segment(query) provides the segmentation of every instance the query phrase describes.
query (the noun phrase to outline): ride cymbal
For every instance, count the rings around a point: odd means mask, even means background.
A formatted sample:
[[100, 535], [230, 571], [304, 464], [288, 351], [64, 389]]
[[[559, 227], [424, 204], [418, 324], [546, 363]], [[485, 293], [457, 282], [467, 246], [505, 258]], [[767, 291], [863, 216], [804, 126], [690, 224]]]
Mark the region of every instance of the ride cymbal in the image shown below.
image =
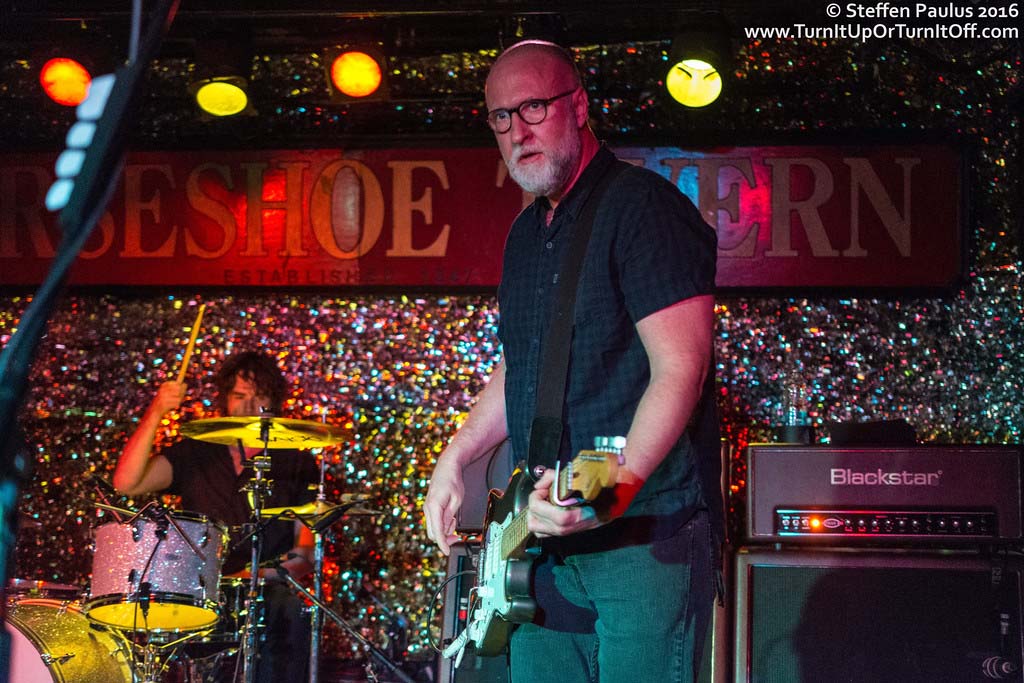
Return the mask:
[[[181, 425], [181, 433], [188, 438], [225, 445], [234, 446], [240, 441], [244, 447], [280, 449], [292, 448], [303, 449], [330, 446], [345, 440], [345, 432], [341, 428], [317, 422], [294, 419], [271, 417], [223, 417], [197, 420]], [[265, 425], [267, 429], [265, 443], [263, 429]]]

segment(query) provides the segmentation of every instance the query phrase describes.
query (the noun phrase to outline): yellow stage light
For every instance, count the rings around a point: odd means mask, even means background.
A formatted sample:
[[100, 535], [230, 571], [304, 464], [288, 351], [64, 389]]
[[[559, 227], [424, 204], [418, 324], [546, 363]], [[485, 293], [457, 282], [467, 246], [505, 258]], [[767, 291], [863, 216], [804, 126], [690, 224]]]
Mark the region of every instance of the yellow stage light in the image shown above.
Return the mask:
[[694, 59], [686, 59], [672, 66], [666, 78], [666, 87], [673, 98], [685, 106], [693, 108], [699, 108], [709, 105], [718, 98], [722, 90], [722, 79], [717, 69], [711, 64], [702, 60]]
[[686, 12], [681, 14], [678, 27], [673, 38], [667, 61], [670, 67], [665, 77], [665, 86], [672, 98], [686, 107], [695, 108], [705, 107], [716, 101], [722, 93], [731, 63], [732, 54], [730, 25], [720, 12]]
[[194, 95], [197, 104], [201, 110], [211, 116], [220, 117], [233, 116], [244, 112], [248, 108], [247, 81], [239, 77], [220, 77], [201, 81], [193, 85]]

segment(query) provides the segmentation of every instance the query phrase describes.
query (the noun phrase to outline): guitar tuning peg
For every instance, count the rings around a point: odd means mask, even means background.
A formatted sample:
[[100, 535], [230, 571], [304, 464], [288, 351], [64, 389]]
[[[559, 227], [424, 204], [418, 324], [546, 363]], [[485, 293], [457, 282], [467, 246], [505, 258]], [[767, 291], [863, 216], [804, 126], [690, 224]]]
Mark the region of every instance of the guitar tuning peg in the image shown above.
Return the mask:
[[621, 454], [626, 444], [626, 438], [623, 436], [598, 436], [594, 438], [594, 450], [605, 452], [609, 452]]

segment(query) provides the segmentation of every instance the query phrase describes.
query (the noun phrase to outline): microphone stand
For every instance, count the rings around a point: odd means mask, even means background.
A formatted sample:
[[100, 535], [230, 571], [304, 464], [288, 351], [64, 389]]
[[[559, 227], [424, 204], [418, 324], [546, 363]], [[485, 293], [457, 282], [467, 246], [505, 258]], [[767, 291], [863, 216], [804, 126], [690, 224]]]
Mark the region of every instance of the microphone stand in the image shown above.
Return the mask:
[[[402, 683], [415, 683], [415, 681], [386, 656], [384, 652], [368, 641], [333, 610], [296, 580], [285, 570], [279, 566], [277, 570], [278, 575], [290, 585], [295, 592], [309, 600], [343, 629], [346, 633], [360, 644], [366, 653], [383, 666]], [[370, 680], [375, 680], [372, 674], [372, 664], [368, 662], [368, 670]]]

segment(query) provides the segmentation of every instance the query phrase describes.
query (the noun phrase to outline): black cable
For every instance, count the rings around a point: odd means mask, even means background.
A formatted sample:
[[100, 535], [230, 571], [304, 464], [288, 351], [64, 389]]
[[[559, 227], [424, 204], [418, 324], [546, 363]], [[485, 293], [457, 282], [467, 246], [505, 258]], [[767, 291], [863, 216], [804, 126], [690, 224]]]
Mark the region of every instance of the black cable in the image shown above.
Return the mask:
[[[428, 606], [427, 615], [427, 623], [429, 624], [433, 619], [433, 612], [438, 598], [444, 590], [448, 583], [462, 576], [469, 575], [475, 575], [478, 573], [474, 570], [464, 570], [453, 575], [447, 578], [440, 585], [434, 593]], [[435, 643], [428, 629], [428, 641], [431, 647], [438, 653], [442, 653], [442, 649]], [[471, 613], [471, 610], [466, 613]]]

